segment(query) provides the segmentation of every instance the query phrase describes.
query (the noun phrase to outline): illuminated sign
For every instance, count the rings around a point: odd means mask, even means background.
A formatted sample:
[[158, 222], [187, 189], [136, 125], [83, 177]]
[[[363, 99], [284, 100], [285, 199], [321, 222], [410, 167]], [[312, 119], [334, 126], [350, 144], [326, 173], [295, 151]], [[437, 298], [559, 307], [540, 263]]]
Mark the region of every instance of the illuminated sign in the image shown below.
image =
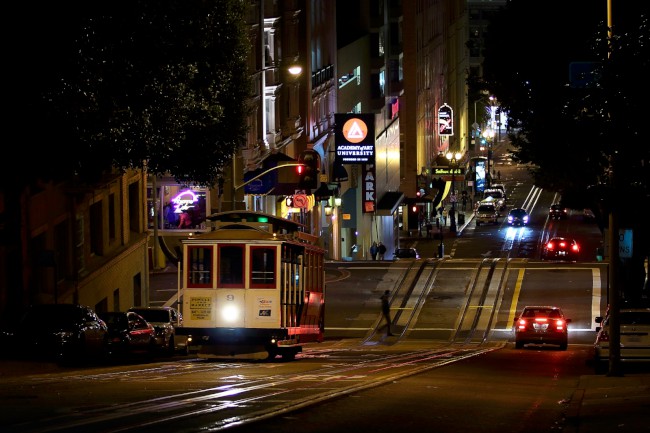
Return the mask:
[[447, 104], [443, 104], [438, 111], [438, 131], [439, 135], [444, 136], [444, 135], [449, 136], [453, 135], [453, 111], [451, 107]]
[[335, 114], [335, 134], [336, 162], [339, 164], [362, 164], [367, 163], [374, 164], [375, 152], [375, 143], [374, 114], [364, 114], [347, 113], [343, 114]]
[[183, 190], [170, 201], [174, 204], [174, 213], [180, 213], [194, 207], [194, 205], [198, 200], [198, 195], [194, 192], [190, 190]]
[[365, 164], [363, 172], [363, 184], [362, 188], [363, 200], [363, 213], [371, 213], [375, 212], [376, 197], [375, 164]]

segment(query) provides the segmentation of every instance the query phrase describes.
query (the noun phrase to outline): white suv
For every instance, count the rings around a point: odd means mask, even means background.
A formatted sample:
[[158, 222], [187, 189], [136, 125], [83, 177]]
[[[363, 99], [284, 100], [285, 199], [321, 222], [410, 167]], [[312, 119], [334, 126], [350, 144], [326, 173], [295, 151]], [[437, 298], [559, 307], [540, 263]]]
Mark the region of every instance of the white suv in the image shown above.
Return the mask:
[[483, 201], [479, 203], [475, 212], [476, 224], [477, 226], [483, 223], [489, 223], [498, 224], [498, 219], [500, 215], [499, 211], [495, 203], [488, 201]]
[[[619, 308], [620, 336], [620, 358], [621, 362], [650, 362], [650, 308], [626, 308]], [[609, 360], [610, 316], [608, 312], [604, 318], [600, 316], [595, 318], [596, 323], [601, 325], [596, 327], [597, 335], [594, 345], [594, 365], [596, 373], [600, 373], [605, 371]]]

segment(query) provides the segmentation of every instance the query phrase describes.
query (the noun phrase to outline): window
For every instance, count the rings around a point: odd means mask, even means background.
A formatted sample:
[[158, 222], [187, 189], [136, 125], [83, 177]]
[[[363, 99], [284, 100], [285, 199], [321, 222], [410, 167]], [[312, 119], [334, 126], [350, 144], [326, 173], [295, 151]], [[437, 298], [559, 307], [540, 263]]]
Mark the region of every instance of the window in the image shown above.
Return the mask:
[[212, 247], [188, 247], [188, 287], [210, 287], [212, 284]]
[[243, 287], [244, 283], [244, 245], [220, 245], [219, 248], [218, 258], [219, 262], [218, 287]]
[[276, 247], [251, 247], [251, 287], [260, 288], [271, 288], [275, 287], [276, 275], [275, 271], [276, 255]]

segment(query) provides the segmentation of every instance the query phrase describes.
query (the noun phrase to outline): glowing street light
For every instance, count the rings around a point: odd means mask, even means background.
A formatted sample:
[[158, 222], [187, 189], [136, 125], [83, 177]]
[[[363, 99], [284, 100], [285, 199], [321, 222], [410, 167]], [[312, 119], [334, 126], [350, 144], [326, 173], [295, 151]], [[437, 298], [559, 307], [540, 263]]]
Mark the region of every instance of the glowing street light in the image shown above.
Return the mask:
[[459, 162], [463, 155], [461, 152], [449, 152], [445, 155], [448, 161], [448, 165], [451, 169], [452, 175], [452, 208], [450, 214], [450, 232], [455, 233], [457, 232], [456, 219], [456, 203], [457, 199], [455, 191], [455, 173], [459, 166]]

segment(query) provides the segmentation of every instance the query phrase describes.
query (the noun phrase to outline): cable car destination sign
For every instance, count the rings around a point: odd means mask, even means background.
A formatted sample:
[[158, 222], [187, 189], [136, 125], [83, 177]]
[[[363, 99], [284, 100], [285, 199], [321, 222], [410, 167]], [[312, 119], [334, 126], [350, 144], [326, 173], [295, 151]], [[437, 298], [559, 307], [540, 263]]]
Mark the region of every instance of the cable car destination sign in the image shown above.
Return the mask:
[[340, 164], [374, 164], [375, 158], [375, 137], [374, 114], [370, 113], [335, 113], [335, 134], [336, 162]]

